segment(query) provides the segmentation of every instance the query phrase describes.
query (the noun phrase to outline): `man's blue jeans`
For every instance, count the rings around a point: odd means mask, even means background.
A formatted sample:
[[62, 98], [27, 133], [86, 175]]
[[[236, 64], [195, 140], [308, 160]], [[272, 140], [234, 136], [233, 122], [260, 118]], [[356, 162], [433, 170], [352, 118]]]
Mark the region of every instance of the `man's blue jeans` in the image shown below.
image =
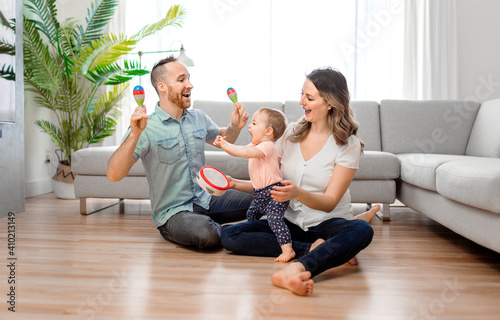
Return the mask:
[[211, 200], [209, 209], [207, 210], [195, 204], [193, 207], [193, 212], [187, 211], [179, 212], [168, 219], [166, 223], [158, 228], [162, 236], [169, 241], [188, 246], [195, 246], [199, 248], [217, 248], [220, 244], [221, 224], [238, 221], [246, 219], [246, 212], [252, 200], [252, 195], [234, 190], [228, 190], [220, 197], [213, 196]]
[[[291, 233], [292, 241], [292, 246], [296, 254], [297, 260], [314, 276], [331, 268], [344, 264], [369, 245], [373, 237], [373, 229], [368, 223], [362, 220], [348, 220], [340, 218], [333, 218], [323, 222], [317, 226], [311, 228], [306, 232], [296, 225], [286, 220], [285, 221]], [[221, 239], [224, 248], [238, 254], [276, 257], [280, 255], [282, 251], [276, 238], [266, 220], [244, 222], [230, 226], [222, 230]], [[326, 240], [314, 250], [309, 252], [312, 243], [319, 238]]]

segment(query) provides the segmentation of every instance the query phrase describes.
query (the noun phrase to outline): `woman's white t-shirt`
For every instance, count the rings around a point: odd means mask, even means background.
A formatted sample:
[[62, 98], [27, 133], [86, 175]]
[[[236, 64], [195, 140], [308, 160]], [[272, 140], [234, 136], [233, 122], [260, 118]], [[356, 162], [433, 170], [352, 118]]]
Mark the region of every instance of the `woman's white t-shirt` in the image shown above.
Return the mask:
[[[281, 170], [284, 180], [289, 180], [298, 186], [308, 191], [319, 194], [324, 194], [329, 184], [335, 165], [338, 164], [347, 168], [358, 169], [361, 155], [361, 146], [359, 138], [354, 135], [349, 136], [347, 145], [341, 146], [337, 145], [332, 134], [329, 138], [324, 147], [315, 155], [306, 162], [303, 158], [300, 147], [300, 143], [292, 143], [288, 138], [292, 131], [296, 123], [291, 123], [281, 138], [277, 141], [276, 145], [281, 161]], [[306, 206], [294, 199], [291, 199], [289, 206], [285, 213], [285, 217], [290, 221], [306, 231], [311, 227], [315, 226], [328, 219], [333, 218], [338, 218], [353, 219], [353, 211], [349, 189], [348, 189], [333, 211], [327, 212], [313, 209]]]

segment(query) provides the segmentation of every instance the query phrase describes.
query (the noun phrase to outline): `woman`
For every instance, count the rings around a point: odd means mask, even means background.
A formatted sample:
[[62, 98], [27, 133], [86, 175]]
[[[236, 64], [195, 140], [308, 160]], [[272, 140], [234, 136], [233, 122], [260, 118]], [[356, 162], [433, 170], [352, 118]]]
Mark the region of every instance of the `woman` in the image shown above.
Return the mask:
[[[379, 207], [375, 206], [369, 211], [361, 215], [361, 219], [353, 219], [352, 207], [348, 188], [358, 167], [363, 145], [356, 135], [358, 126], [354, 120], [349, 104], [350, 99], [346, 80], [341, 73], [330, 68], [315, 70], [308, 75], [303, 85], [300, 103], [304, 110], [304, 116], [298, 123], [291, 123], [277, 144], [279, 154], [281, 161], [281, 171], [284, 179], [282, 187], [275, 186], [271, 193], [275, 201], [291, 201], [284, 217], [293, 239], [292, 243], [297, 259], [284, 269], [272, 275], [273, 285], [287, 289], [299, 295], [312, 295], [314, 283], [311, 278], [324, 271], [343, 264], [352, 259], [372, 241], [373, 230], [367, 222], [374, 216]], [[269, 256], [275, 256], [280, 253], [281, 249], [266, 221], [258, 220], [241, 223], [225, 228], [221, 236], [222, 245], [228, 250], [238, 254]], [[241, 191], [251, 192], [247, 181], [233, 180], [230, 186]]]

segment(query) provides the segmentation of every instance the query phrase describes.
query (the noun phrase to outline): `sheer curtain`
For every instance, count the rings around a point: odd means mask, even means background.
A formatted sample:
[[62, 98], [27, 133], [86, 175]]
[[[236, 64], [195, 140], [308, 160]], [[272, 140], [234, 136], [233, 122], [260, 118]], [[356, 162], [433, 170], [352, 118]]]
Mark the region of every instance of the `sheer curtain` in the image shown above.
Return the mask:
[[354, 99], [364, 100], [401, 99], [403, 94], [402, 84], [404, 29], [404, 0], [356, 0], [356, 21], [354, 33], [354, 46], [345, 45], [344, 49], [349, 55], [348, 63], [352, 76], [351, 94]]
[[[183, 0], [177, 1], [141, 0], [140, 7], [133, 0], [122, 0], [110, 31], [133, 35], [144, 25], [162, 19], [172, 4], [181, 4], [187, 11], [182, 28], [169, 27], [138, 43], [137, 51], [149, 52], [178, 50], [183, 43], [187, 55], [194, 60], [195, 66], [189, 68], [194, 89], [191, 96], [195, 100], [227, 101], [226, 88], [236, 88], [240, 101], [277, 101], [298, 100], [305, 75], [317, 67], [331, 66], [340, 70], [347, 78], [352, 100], [411, 99], [455, 99], [457, 94], [456, 70], [457, 66], [455, 0], [440, 1], [426, 0], [312, 0], [307, 2], [296, 0], [262, 0], [246, 1], [212, 0]], [[111, 144], [119, 142], [128, 125], [131, 110], [136, 106], [132, 96], [125, 99], [122, 120], [114, 137], [105, 142]], [[145, 89], [147, 112], [151, 113], [158, 98], [148, 76], [133, 79], [129, 91], [140, 82]], [[147, 53], [142, 57], [142, 64], [150, 70], [155, 62], [173, 52]]]
[[[366, 99], [397, 98], [402, 96], [403, 0], [313, 0], [306, 2], [297, 0], [211, 1], [194, 0], [176, 1], [141, 0], [141, 6], [133, 6], [131, 0], [126, 0], [129, 4], [126, 16], [126, 29], [128, 34], [134, 33], [146, 22], [160, 19], [172, 4], [178, 3], [187, 9], [183, 28], [167, 28], [156, 35], [142, 41], [137, 50], [144, 51], [178, 50], [182, 41], [188, 56], [194, 60], [195, 66], [189, 68], [194, 86], [192, 99], [227, 101], [226, 90], [229, 86], [235, 88], [241, 101], [255, 101], [272, 100], [277, 101], [298, 100], [305, 75], [315, 68], [329, 66], [340, 70], [346, 76], [353, 99]], [[146, 104], [149, 112], [158, 98], [149, 83], [149, 76], [143, 76], [142, 83], [146, 91]], [[148, 68], [170, 53], [145, 54], [142, 61]]]
[[[128, 89], [120, 100], [119, 104], [122, 106], [121, 111], [122, 115], [117, 124], [115, 132], [112, 136], [106, 138], [100, 145], [107, 146], [119, 145], [122, 138], [129, 126], [129, 120], [133, 110], [136, 106], [135, 100], [133, 98], [132, 92], [133, 88], [131, 83]], [[126, 1], [121, 1], [116, 8], [115, 15], [108, 25], [106, 31], [117, 35], [126, 33], [126, 19], [127, 5]], [[112, 87], [103, 86], [101, 91], [111, 91]]]
[[430, 0], [406, 0], [405, 23], [404, 64], [404, 96], [408, 99], [457, 99], [457, 56], [456, 23], [456, 11], [455, 0], [440, 1]]
[[[15, 118], [15, 82], [1, 78], [0, 79], [0, 95], [2, 98], [2, 102], [0, 106], [0, 121], [14, 122]], [[6, 19], [10, 22], [11, 19], [15, 17], [15, 5], [16, 1], [12, 0], [0, 0], [0, 7]], [[13, 31], [0, 24], [0, 31], [4, 40], [11, 44], [15, 44], [15, 35]], [[15, 63], [15, 57], [13, 56], [2, 54], [0, 57], [0, 69], [7, 65], [14, 67]]]

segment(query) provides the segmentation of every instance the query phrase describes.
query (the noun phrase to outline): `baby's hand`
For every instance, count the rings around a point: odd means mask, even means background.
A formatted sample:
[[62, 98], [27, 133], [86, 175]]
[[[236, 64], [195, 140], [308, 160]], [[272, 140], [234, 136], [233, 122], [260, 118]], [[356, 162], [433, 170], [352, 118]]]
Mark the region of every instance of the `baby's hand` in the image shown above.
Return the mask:
[[215, 140], [214, 139], [213, 145], [220, 147], [222, 147], [222, 145], [225, 141], [226, 137], [225, 136], [223, 137], [219, 135], [218, 135]]
[[230, 189], [234, 188], [235, 184], [235, 183], [234, 179], [230, 176], [226, 175], [226, 176], [228, 180], [229, 184], [228, 188]]

